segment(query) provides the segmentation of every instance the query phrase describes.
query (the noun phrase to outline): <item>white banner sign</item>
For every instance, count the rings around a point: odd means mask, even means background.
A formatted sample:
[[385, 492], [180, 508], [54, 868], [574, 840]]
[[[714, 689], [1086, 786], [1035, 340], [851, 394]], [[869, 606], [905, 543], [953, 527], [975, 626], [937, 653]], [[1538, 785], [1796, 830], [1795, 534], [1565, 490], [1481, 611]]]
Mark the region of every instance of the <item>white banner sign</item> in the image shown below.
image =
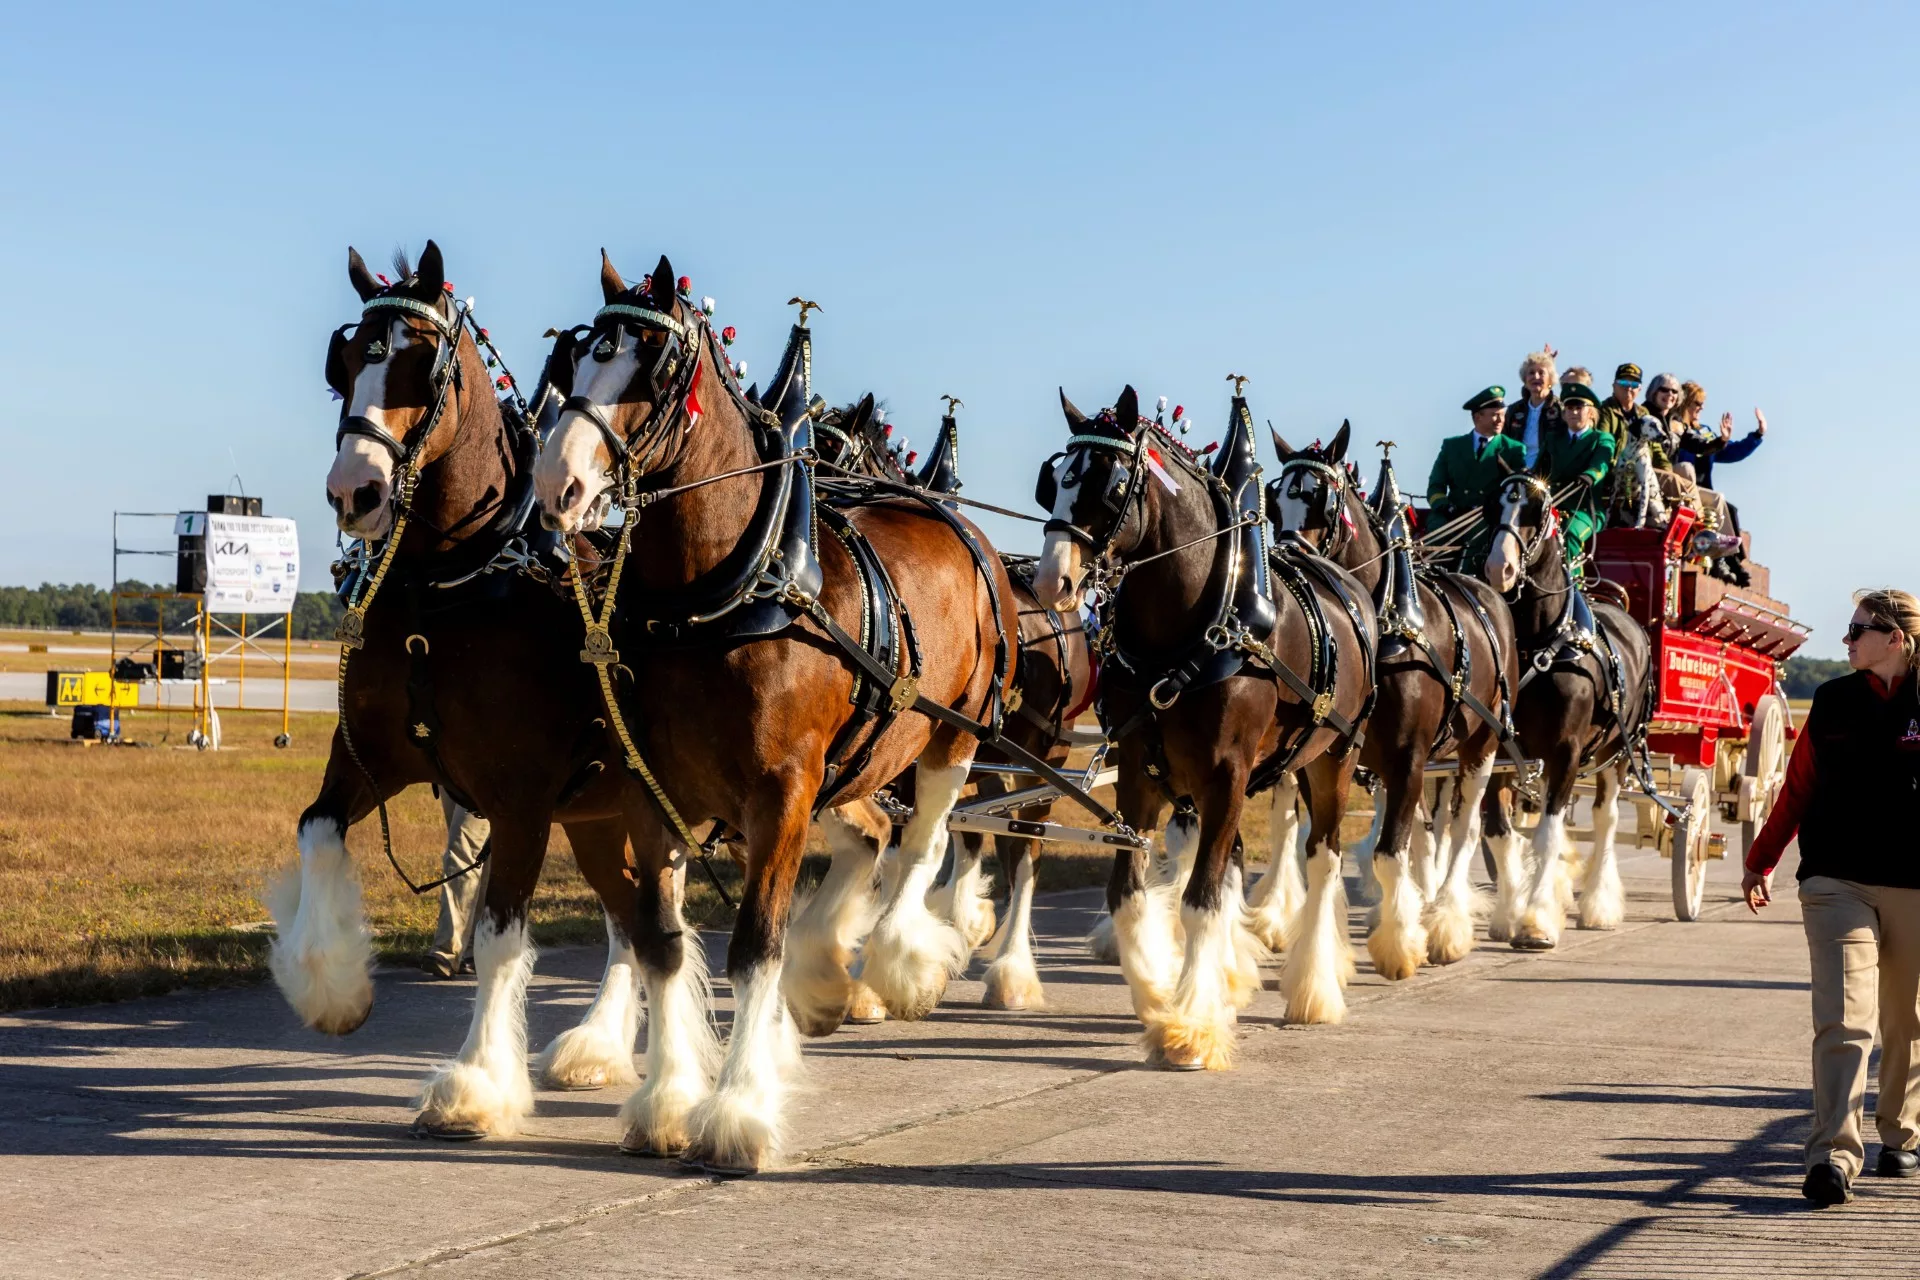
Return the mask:
[[299, 584], [299, 550], [295, 521], [289, 518], [257, 517], [182, 512], [182, 522], [192, 516], [193, 532], [204, 531], [207, 562], [206, 607], [209, 612], [225, 614], [290, 614]]

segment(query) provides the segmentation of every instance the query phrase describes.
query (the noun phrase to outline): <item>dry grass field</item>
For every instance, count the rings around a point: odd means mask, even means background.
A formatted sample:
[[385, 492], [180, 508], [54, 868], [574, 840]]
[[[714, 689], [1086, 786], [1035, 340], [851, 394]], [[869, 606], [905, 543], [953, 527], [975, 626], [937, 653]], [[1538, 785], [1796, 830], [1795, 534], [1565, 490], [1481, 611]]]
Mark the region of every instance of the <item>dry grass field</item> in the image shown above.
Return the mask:
[[[260, 899], [269, 875], [294, 856], [294, 822], [318, 789], [333, 726], [329, 715], [296, 714], [291, 749], [273, 748], [278, 713], [224, 711], [223, 750], [203, 754], [184, 745], [188, 715], [147, 710], [130, 716], [126, 735], [142, 746], [82, 746], [68, 740], [68, 721], [30, 703], [0, 703], [0, 901], [0, 1009], [109, 1000], [191, 985], [220, 985], [261, 980], [271, 931]], [[437, 894], [416, 898], [398, 881], [382, 856], [377, 821], [368, 820], [349, 833], [381, 955], [390, 962], [415, 962], [425, 953], [437, 912]], [[599, 906], [574, 865], [563, 834], [556, 828], [533, 913], [536, 942], [601, 942]], [[439, 808], [426, 788], [415, 788], [391, 805], [396, 852], [417, 881], [435, 877], [444, 834]], [[1105, 884], [1111, 856], [1092, 850], [1055, 849], [1041, 859], [1041, 889]], [[697, 870], [689, 876], [689, 918], [707, 927], [730, 924], [730, 911]], [[1251, 861], [1265, 861], [1267, 814], [1263, 800], [1250, 806], [1242, 829]], [[1081, 826], [1086, 820], [1064, 802], [1055, 809], [1059, 820]], [[715, 865], [731, 892], [739, 874], [725, 859]], [[825, 860], [811, 856], [802, 881], [818, 878]], [[1347, 837], [1364, 832], [1366, 818], [1349, 817]]]

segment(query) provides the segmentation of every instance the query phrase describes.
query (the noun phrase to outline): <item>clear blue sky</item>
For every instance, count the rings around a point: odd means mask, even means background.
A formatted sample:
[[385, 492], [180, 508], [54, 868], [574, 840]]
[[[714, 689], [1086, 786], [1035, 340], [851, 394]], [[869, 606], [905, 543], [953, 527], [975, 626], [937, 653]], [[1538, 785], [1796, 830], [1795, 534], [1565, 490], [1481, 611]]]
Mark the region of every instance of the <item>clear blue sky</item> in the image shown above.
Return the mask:
[[[534, 376], [544, 328], [589, 316], [600, 245], [636, 277], [664, 250], [742, 333], [741, 353], [763, 372], [777, 356], [792, 293], [820, 299], [815, 383], [831, 399], [877, 389], [916, 440], [930, 440], [941, 393], [961, 395], [968, 494], [1027, 507], [1034, 468], [1061, 433], [1055, 385], [1092, 410], [1130, 383], [1189, 405], [1206, 440], [1225, 419], [1227, 372], [1248, 373], [1252, 408], [1298, 442], [1354, 420], [1358, 440], [1398, 439], [1415, 488], [1442, 435], [1467, 429], [1459, 403], [1545, 341], [1604, 376], [1623, 358], [1703, 381], [1713, 414], [1765, 407], [1775, 428], [1760, 453], [1723, 476], [1783, 597], [1820, 630], [1808, 653], [1835, 655], [1852, 585], [1920, 585], [1908, 516], [1920, 458], [1909, 423], [1915, 383], [1920, 16], [1897, 5], [762, 5], [511, 7], [416, 5], [14, 7], [0, 58], [0, 520], [0, 583], [107, 579], [110, 511], [192, 507], [237, 469], [271, 512], [301, 519], [309, 588], [322, 585], [333, 542], [321, 493], [335, 413], [320, 376], [328, 331], [357, 312], [343, 269], [349, 243], [376, 260], [433, 236], [518, 371]], [[1014, 548], [1037, 541], [1026, 527], [992, 526]]]

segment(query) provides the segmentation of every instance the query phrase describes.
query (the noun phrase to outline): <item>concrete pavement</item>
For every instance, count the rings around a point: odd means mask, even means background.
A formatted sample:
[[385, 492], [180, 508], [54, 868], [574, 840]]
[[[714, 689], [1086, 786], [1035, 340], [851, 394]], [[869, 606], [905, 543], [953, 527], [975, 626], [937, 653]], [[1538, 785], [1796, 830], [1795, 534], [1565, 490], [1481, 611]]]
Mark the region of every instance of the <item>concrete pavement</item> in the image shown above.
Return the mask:
[[[408, 1096], [434, 1056], [458, 1047], [471, 987], [386, 971], [370, 1023], [344, 1042], [303, 1031], [269, 987], [0, 1018], [0, 1275], [115, 1276], [1129, 1276], [1920, 1276], [1920, 1184], [1862, 1180], [1855, 1205], [1815, 1214], [1797, 1196], [1808, 1081], [1806, 959], [1791, 892], [1759, 921], [1733, 902], [1734, 864], [1714, 865], [1706, 921], [1673, 923], [1663, 860], [1642, 853], [1625, 859], [1630, 921], [1609, 935], [1569, 931], [1559, 952], [1527, 957], [1486, 943], [1464, 963], [1389, 986], [1362, 965], [1344, 1026], [1283, 1028], [1277, 994], [1264, 991], [1246, 1017], [1238, 1071], [1180, 1076], [1143, 1069], [1118, 972], [1087, 963], [1075, 940], [1094, 922], [1097, 893], [1053, 895], [1036, 914], [1050, 1009], [1020, 1016], [980, 1010], [978, 981], [960, 981], [926, 1022], [849, 1029], [807, 1046], [808, 1082], [792, 1108], [793, 1154], [782, 1170], [729, 1184], [612, 1152], [618, 1091], [542, 1095], [528, 1133], [515, 1140], [450, 1146], [407, 1138]], [[530, 1019], [535, 1045], [577, 1018], [599, 974], [599, 955], [570, 948], [542, 956]]]

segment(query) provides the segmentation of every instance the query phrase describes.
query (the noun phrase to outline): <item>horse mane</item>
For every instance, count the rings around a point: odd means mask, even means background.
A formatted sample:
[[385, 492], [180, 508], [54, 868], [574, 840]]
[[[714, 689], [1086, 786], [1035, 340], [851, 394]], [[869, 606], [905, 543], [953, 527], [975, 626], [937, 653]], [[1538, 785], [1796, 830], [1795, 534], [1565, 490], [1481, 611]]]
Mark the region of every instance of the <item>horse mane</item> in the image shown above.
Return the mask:
[[408, 254], [403, 246], [395, 246], [392, 257], [392, 266], [396, 274], [395, 281], [406, 281], [416, 273], [409, 260]]

